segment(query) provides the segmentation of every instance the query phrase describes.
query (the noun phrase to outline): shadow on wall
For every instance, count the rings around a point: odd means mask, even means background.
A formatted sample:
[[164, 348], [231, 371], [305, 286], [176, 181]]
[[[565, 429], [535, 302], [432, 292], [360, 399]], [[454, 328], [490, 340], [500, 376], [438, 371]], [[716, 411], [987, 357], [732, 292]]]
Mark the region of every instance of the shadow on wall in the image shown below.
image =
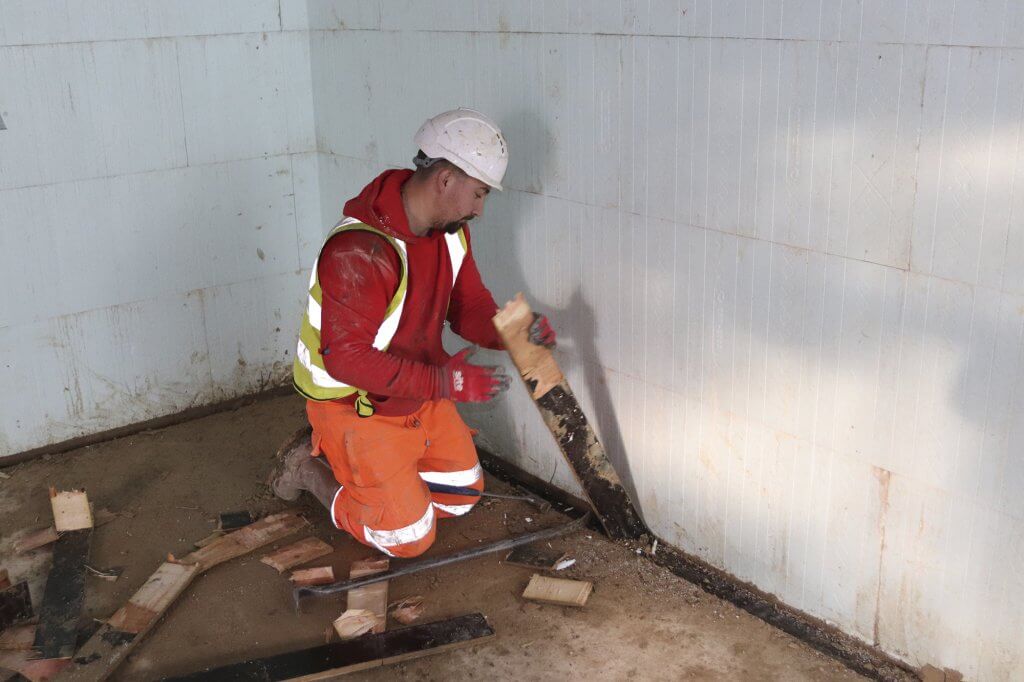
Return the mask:
[[[518, 258], [503, 261], [507, 268], [502, 273], [502, 279], [509, 291], [493, 292], [499, 306], [518, 292], [523, 292], [535, 311], [548, 315], [558, 335], [560, 348], [554, 352], [566, 375], [571, 374], [572, 365], [577, 362], [582, 364], [584, 386], [573, 387], [579, 398], [582, 393], [590, 397], [595, 413], [587, 415], [635, 504], [643, 511], [631, 473], [625, 445], [595, 339], [597, 335], [597, 316], [579, 287], [574, 290], [568, 305], [562, 308], [554, 307], [538, 299], [534, 285], [527, 279], [523, 264]], [[517, 433], [526, 431], [520, 424], [526, 419], [540, 419], [539, 413], [532, 410], [530, 416], [514, 414], [512, 401], [506, 396], [486, 406], [464, 406], [464, 411], [471, 420], [485, 425], [484, 442], [515, 443], [524, 450], [529, 446]], [[512, 201], [500, 227], [502, 242], [517, 243], [521, 238], [525, 219], [522, 202]], [[550, 135], [546, 122], [531, 112], [525, 111], [509, 117], [516, 122], [517, 130], [545, 141]], [[513, 162], [545, 169], [538, 177], [544, 177], [550, 170], [552, 161], [548, 146], [538, 145], [543, 158], [513, 159]], [[518, 372], [504, 353], [499, 356], [514, 376]], [[529, 452], [517, 453], [522, 461], [536, 460]], [[510, 248], [510, 253], [530, 253], [530, 248]], [[550, 442], [550, 451], [558, 454], [553, 438]], [[556, 466], [566, 466], [559, 453]], [[494, 278], [483, 272], [485, 282]], [[521, 390], [515, 381], [511, 391]], [[564, 351], [572, 348], [572, 358]]]

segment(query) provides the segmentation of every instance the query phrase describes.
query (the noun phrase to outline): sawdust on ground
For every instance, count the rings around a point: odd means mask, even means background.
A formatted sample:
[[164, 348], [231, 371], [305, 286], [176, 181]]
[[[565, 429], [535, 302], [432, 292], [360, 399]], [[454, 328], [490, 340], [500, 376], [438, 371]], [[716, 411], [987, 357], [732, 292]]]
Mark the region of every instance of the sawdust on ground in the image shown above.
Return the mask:
[[[862, 679], [835, 661], [748, 614], [705, 593], [624, 546], [613, 544], [589, 530], [549, 543], [577, 561], [557, 576], [594, 581], [594, 591], [584, 609], [526, 603], [520, 596], [533, 571], [503, 564], [500, 554], [396, 580], [390, 586], [390, 601], [417, 594], [426, 597], [422, 622], [478, 611], [484, 614], [497, 632], [494, 638], [474, 646], [378, 670], [353, 674], [349, 679], [451, 680], [510, 679], [677, 680], [681, 679], [848, 680]], [[125, 568], [117, 582], [88, 578], [85, 618], [105, 619], [124, 603], [170, 552], [180, 556], [213, 530], [218, 513], [246, 509], [262, 513], [288, 506], [270, 497], [263, 484], [275, 448], [305, 419], [301, 400], [285, 396], [164, 429], [115, 440], [5, 469], [10, 478], [0, 479], [0, 567], [9, 569], [12, 579], [29, 579], [34, 600], [40, 596], [51, 554], [47, 548], [16, 557], [10, 547], [19, 537], [51, 522], [46, 488], [86, 488], [93, 504], [121, 514], [94, 534], [91, 563]], [[216, 568], [196, 580], [111, 679], [147, 680], [323, 643], [325, 629], [344, 608], [343, 597], [319, 601], [296, 614], [286, 578], [258, 561], [266, 549]], [[437, 542], [427, 555], [439, 555], [567, 520], [555, 511], [542, 514], [521, 501], [487, 500], [466, 517], [442, 521]], [[374, 553], [334, 529], [323, 511], [306, 497], [298, 504], [312, 521], [310, 533], [334, 545], [335, 552], [311, 565], [333, 564], [336, 576], [346, 575], [350, 562]], [[492, 490], [507, 487], [491, 480]]]

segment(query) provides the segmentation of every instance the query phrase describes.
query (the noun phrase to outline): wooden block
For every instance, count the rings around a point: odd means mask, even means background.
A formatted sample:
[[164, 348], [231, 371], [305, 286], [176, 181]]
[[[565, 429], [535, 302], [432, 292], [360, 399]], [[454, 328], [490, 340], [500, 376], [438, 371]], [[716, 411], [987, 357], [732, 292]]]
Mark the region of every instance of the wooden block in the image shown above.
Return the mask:
[[332, 566], [324, 566], [298, 570], [292, 573], [290, 577], [291, 582], [297, 586], [330, 584], [335, 580]]
[[90, 528], [94, 526], [93, 518], [86, 493], [82, 491], [65, 491], [57, 492], [55, 488], [50, 487], [50, 498], [55, 522], [54, 525], [57, 532], [62, 532]]
[[450, 619], [401, 628], [378, 634], [367, 634], [352, 640], [333, 643], [259, 659], [253, 659], [179, 677], [166, 678], [165, 682], [222, 682], [234, 680], [290, 680], [294, 682], [309, 682], [332, 679], [345, 674], [399, 663], [469, 645], [494, 635], [494, 631], [481, 614], [475, 613]]
[[63, 532], [54, 545], [53, 565], [47, 577], [44, 592], [39, 609], [39, 618], [34, 645], [43, 659], [68, 658], [74, 653], [77, 637], [77, 628], [85, 598], [86, 564], [91, 543], [92, 527]]
[[331, 553], [334, 549], [330, 545], [315, 537], [309, 537], [264, 556], [259, 560], [281, 572]]
[[[372, 630], [375, 633], [385, 632], [388, 598], [388, 583], [386, 581], [350, 590], [347, 595], [347, 609], [367, 610], [374, 614], [376, 620]], [[389, 559], [385, 557], [354, 561], [350, 569], [349, 578], [357, 578], [382, 572], [389, 569]]]
[[537, 547], [530, 545], [524, 545], [513, 549], [506, 557], [503, 563], [530, 568], [548, 570], [553, 570], [558, 563], [566, 557], [564, 552], [543, 547]]
[[32, 606], [27, 581], [22, 581], [0, 591], [0, 631], [12, 625], [23, 622], [32, 618], [34, 614]]
[[59, 535], [54, 527], [50, 526], [33, 532], [19, 539], [13, 546], [15, 553], [20, 554], [45, 546], [54, 542], [58, 539]]
[[0, 650], [28, 650], [32, 648], [35, 636], [36, 625], [31, 623], [20, 625], [8, 628], [0, 632]]
[[372, 611], [365, 609], [355, 609], [349, 608], [338, 617], [333, 623], [334, 629], [341, 640], [352, 639], [367, 633], [374, 629], [378, 622], [378, 616]]
[[556, 386], [562, 383], [564, 377], [553, 356], [550, 349], [532, 343], [529, 339], [529, 328], [534, 320], [534, 314], [521, 292], [494, 316], [493, 322], [528, 387], [534, 400], [541, 398]]
[[107, 678], [125, 659], [154, 625], [165, 610], [198, 574], [216, 565], [288, 536], [306, 525], [302, 518], [292, 512], [283, 512], [265, 517], [251, 525], [223, 536], [205, 547], [189, 554], [180, 561], [164, 563], [122, 608], [83, 645], [73, 660], [73, 664], [61, 673], [57, 679], [79, 682], [99, 682]]
[[522, 294], [518, 295], [493, 317], [493, 322], [511, 358], [516, 365], [537, 407], [607, 534], [614, 539], [637, 538], [647, 530], [605, 451], [548, 348], [529, 342], [528, 331], [534, 315]]
[[592, 582], [548, 577], [534, 574], [523, 594], [523, 598], [534, 601], [559, 605], [580, 607], [584, 606], [593, 588]]

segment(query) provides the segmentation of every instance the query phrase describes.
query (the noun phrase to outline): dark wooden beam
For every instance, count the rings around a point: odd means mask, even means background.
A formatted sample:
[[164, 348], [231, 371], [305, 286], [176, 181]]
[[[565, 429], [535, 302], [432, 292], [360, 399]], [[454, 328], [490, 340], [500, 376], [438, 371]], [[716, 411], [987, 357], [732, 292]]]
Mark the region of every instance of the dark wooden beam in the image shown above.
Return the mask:
[[214, 682], [251, 681], [272, 682], [317, 676], [310, 679], [332, 679], [336, 675], [385, 666], [439, 653], [468, 645], [494, 635], [494, 631], [481, 613], [473, 613], [446, 620], [409, 626], [377, 634], [368, 634], [354, 639], [232, 664], [177, 677], [165, 678], [165, 682]]
[[34, 646], [41, 659], [69, 658], [74, 654], [77, 638], [78, 626], [85, 595], [86, 568], [91, 541], [92, 528], [63, 532], [54, 545], [53, 564], [48, 576], [39, 610], [39, 623], [36, 630]]
[[493, 317], [495, 326], [542, 416], [608, 536], [614, 539], [635, 539], [648, 530], [623, 485], [621, 480], [557, 364], [550, 350], [529, 342], [529, 329], [535, 316], [521, 293]]

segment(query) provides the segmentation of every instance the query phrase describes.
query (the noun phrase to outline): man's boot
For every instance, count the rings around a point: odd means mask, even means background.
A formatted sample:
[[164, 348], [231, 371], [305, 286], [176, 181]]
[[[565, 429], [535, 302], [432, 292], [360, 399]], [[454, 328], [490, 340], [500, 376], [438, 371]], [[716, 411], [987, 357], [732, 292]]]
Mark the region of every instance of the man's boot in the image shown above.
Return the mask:
[[276, 496], [287, 501], [294, 501], [298, 499], [302, 490], [306, 489], [303, 479], [303, 464], [310, 461], [312, 448], [311, 437], [312, 430], [310, 426], [306, 426], [295, 432], [279, 449], [275, 455], [275, 463], [268, 476], [267, 483]]
[[297, 500], [303, 490], [310, 492], [327, 510], [331, 511], [333, 501], [340, 487], [328, 463], [321, 457], [311, 458], [311, 427], [307, 426], [294, 433], [277, 452], [275, 456], [276, 462], [267, 479], [267, 483], [276, 496], [286, 501], [292, 502]]

